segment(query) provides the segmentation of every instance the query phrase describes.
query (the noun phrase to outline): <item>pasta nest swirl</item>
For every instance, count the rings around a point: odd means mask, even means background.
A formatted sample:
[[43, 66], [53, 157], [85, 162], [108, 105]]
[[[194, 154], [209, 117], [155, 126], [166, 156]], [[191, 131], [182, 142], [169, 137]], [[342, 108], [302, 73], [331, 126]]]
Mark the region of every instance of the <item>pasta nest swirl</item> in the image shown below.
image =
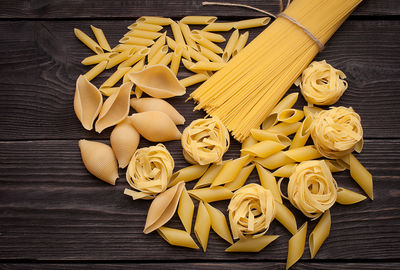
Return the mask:
[[204, 165], [212, 163], [217, 163], [221, 162], [223, 155], [229, 149], [230, 141], [229, 132], [220, 120], [216, 118], [207, 118], [205, 119], [199, 119], [195, 120], [187, 127], [185, 129], [182, 135], [181, 141], [183, 149], [183, 153], [186, 160], [190, 163]]
[[158, 194], [166, 190], [168, 182], [172, 174], [174, 166], [174, 161], [169, 152], [163, 144], [157, 144], [156, 146], [152, 146], [139, 149], [135, 152], [129, 164], [126, 174], [127, 181], [132, 188], [139, 190], [143, 197], [144, 198], [149, 199], [153, 198]]
[[330, 169], [324, 160], [311, 160], [301, 162], [295, 169], [289, 179], [288, 188], [288, 197], [292, 205], [298, 209], [306, 216], [310, 218], [316, 219], [332, 206], [335, 202], [337, 197], [337, 184], [331, 173]]
[[363, 130], [361, 124], [361, 118], [352, 108], [340, 107], [332, 107], [330, 110], [322, 111], [315, 115], [311, 127], [311, 136], [317, 149], [322, 155], [328, 158], [335, 159], [345, 156], [353, 151], [357, 143], [362, 142]]
[[230, 224], [234, 239], [238, 238], [242, 239], [249, 235], [253, 235], [253, 237], [259, 237], [265, 234], [269, 228], [270, 224], [273, 220], [275, 216], [275, 201], [271, 191], [257, 184], [248, 184], [237, 190], [234, 194], [228, 206]]
[[303, 72], [302, 74], [295, 83], [296, 85], [300, 87], [302, 93], [307, 102], [318, 105], [331, 105], [337, 102], [346, 90], [348, 86], [347, 82], [345, 81], [346, 75], [341, 71], [333, 67], [324, 60], [319, 62], [317, 61], [312, 62]]

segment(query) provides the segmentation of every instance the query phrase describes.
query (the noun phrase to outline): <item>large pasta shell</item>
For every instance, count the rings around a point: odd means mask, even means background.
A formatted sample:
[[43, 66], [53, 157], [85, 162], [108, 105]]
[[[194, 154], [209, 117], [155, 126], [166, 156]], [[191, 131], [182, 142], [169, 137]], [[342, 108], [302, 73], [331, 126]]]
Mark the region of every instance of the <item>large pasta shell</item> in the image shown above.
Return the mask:
[[182, 135], [172, 120], [165, 113], [157, 111], [147, 111], [149, 112], [136, 113], [129, 117], [133, 125], [140, 134], [145, 138], [150, 141], [155, 142], [161, 142], [173, 140], [179, 140]]
[[180, 182], [157, 196], [152, 202], [149, 209], [146, 220], [145, 227], [143, 233], [147, 234], [159, 228], [169, 221], [175, 213], [178, 203], [180, 196], [185, 185], [185, 182]]
[[161, 99], [157, 98], [132, 98], [130, 102], [132, 108], [134, 108], [138, 113], [149, 111], [159, 111], [163, 112], [169, 116], [173, 122], [177, 125], [183, 125], [185, 121], [185, 118], [171, 105], [167, 102]]
[[153, 65], [139, 72], [131, 73], [128, 75], [130, 80], [146, 93], [151, 96], [157, 98], [168, 98], [176, 96], [181, 96], [186, 93], [186, 89], [180, 82], [175, 75], [167, 66], [163, 65]]
[[132, 82], [126, 82], [120, 86], [118, 90], [113, 93], [104, 103], [99, 116], [98, 120], [96, 121], [95, 128], [96, 132], [100, 133], [105, 129], [109, 127], [117, 124], [124, 120], [128, 116], [129, 110], [129, 106], [130, 94], [132, 87]]
[[115, 182], [118, 177], [118, 173], [117, 162], [111, 147], [105, 144], [99, 142], [89, 141], [83, 139], [79, 141], [79, 147], [81, 152], [81, 156], [84, 164], [88, 171], [95, 176], [100, 179], [110, 184], [115, 185]]
[[101, 109], [103, 101], [101, 93], [93, 84], [89, 82], [85, 76], [80, 75], [76, 82], [76, 88], [74, 100], [74, 110], [77, 117], [80, 121], [85, 129], [90, 130], [93, 128], [93, 123], [95, 119], [99, 113]]
[[125, 119], [125, 120], [117, 125], [113, 130], [110, 136], [110, 142], [113, 150], [118, 162], [120, 168], [125, 168], [128, 164], [136, 150], [140, 140], [140, 135], [132, 125], [129, 119]]

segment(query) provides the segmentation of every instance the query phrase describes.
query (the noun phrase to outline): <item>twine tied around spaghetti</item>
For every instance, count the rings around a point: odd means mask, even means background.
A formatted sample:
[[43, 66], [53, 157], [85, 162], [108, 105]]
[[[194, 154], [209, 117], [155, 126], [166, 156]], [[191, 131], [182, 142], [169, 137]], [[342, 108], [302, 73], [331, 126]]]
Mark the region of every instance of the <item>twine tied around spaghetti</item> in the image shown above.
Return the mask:
[[285, 8], [282, 0], [280, 0], [280, 14], [276, 15], [272, 13], [249, 5], [232, 3], [226, 2], [210, 2], [206, 1], [202, 2], [203, 7], [204, 6], [208, 5], [229, 6], [240, 7], [250, 9], [267, 15], [272, 17], [276, 19], [277, 18], [279, 17], [284, 18], [289, 21], [296, 25], [303, 30], [303, 32], [311, 38], [319, 48], [319, 51], [323, 51], [324, 47], [323, 43], [310, 31], [294, 18], [284, 13], [284, 9], [285, 9], [290, 5], [291, 1], [292, 0], [288, 0]]

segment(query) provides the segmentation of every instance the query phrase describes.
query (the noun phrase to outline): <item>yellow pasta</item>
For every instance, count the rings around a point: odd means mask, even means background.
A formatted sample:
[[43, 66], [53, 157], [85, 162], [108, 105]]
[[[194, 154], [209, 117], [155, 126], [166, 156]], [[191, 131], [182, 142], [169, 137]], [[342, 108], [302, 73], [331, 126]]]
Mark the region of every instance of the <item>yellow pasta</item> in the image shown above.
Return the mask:
[[223, 50], [217, 45], [200, 34], [194, 34], [192, 31], [191, 37], [194, 41], [198, 43], [204, 47], [216, 53], [223, 53]]
[[89, 48], [97, 54], [100, 54], [104, 53], [104, 52], [100, 45], [83, 32], [80, 30], [76, 28], [74, 28], [74, 33], [77, 38]]
[[247, 42], [249, 36], [249, 32], [248, 31], [243, 34], [240, 35], [234, 49], [233, 48], [232, 56], [236, 56], [245, 46]]
[[191, 32], [194, 34], [199, 34], [203, 36], [207, 39], [213, 42], [218, 42], [216, 43], [225, 42], [226, 40], [222, 35], [215, 33], [214, 33], [201, 30], [192, 30]]
[[160, 25], [151, 24], [147, 23], [134, 22], [134, 23], [128, 26], [127, 28], [131, 30], [135, 29], [142, 30], [146, 31], [157, 32], [163, 29], [164, 28]]
[[195, 42], [191, 39], [190, 34], [191, 36], [191, 31], [188, 25], [182, 22], [182, 19], [178, 24], [180, 28], [182, 34], [185, 40], [187, 45], [191, 47], [196, 49], [197, 47]]
[[168, 51], [168, 47], [167, 45], [163, 45], [158, 51], [152, 58], [148, 63], [147, 66], [150, 66], [155, 65], [159, 63], [163, 57], [165, 57]]
[[102, 29], [94, 27], [92, 24], [91, 26], [90, 26], [97, 40], [99, 45], [105, 50], [107, 51], [111, 51], [111, 48], [102, 30]]
[[138, 62], [145, 57], [149, 53], [150, 49], [148, 48], [144, 48], [134, 53], [131, 57], [127, 59], [123, 62], [120, 64], [119, 64], [118, 68], [125, 67], [130, 67]]
[[222, 168], [218, 173], [211, 185], [211, 187], [215, 187], [221, 185], [232, 182], [238, 175], [239, 174], [241, 169], [247, 164], [249, 156], [244, 156], [242, 157], [234, 160], [230, 160], [225, 163]]
[[251, 173], [254, 168], [255, 164], [251, 164], [241, 169], [239, 173], [234, 180], [230, 182], [225, 184], [224, 187], [232, 191], [233, 191], [242, 187]]
[[114, 94], [119, 88], [120, 87], [104, 87], [99, 89], [103, 95], [104, 96], [110, 96]]
[[[205, 62], [209, 62], [209, 59], [201, 53], [198, 51], [190, 47], [188, 47], [187, 50], [190, 57], [189, 56], [189, 59], [192, 58], [197, 61]], [[187, 59], [188, 59], [188, 58], [184, 57]]]
[[309, 117], [314, 118], [315, 115], [322, 111], [323, 111], [323, 109], [318, 107], [313, 106], [313, 107], [308, 106], [304, 106], [303, 109], [305, 116], [306, 117], [311, 116]]
[[107, 64], [106, 69], [110, 69], [120, 63], [124, 61], [133, 56], [135, 50], [133, 49], [129, 49], [131, 50], [122, 51], [121, 53], [117, 54], [112, 54], [109, 59]]
[[301, 125], [297, 131], [289, 148], [289, 150], [290, 150], [301, 147], [305, 145], [311, 133], [312, 116], [307, 116], [303, 121], [301, 124]]
[[201, 188], [190, 190], [188, 192], [191, 196], [198, 200], [200, 200], [206, 202], [212, 202], [231, 199], [233, 195], [233, 193], [227, 188], [220, 186], [216, 186], [218, 187], [208, 188]]
[[290, 177], [290, 176], [295, 168], [297, 164], [293, 163], [291, 164], [287, 164], [281, 167], [272, 173], [275, 177], [286, 177], [286, 178]]
[[212, 182], [222, 168], [223, 164], [227, 161], [224, 161], [220, 164], [212, 164], [199, 180], [196, 184], [195, 183], [194, 189], [206, 187], [206, 186], [211, 185]]
[[325, 161], [329, 168], [331, 172], [338, 172], [343, 171], [347, 169], [350, 169], [349, 165], [348, 165], [344, 162], [341, 160], [325, 160]]
[[278, 114], [277, 120], [283, 122], [288, 123], [292, 123], [299, 122], [302, 118], [303, 120], [304, 115], [303, 111], [295, 109], [285, 109]]
[[166, 36], [166, 32], [164, 32], [151, 47], [148, 56], [148, 60], [150, 61], [154, 56], [165, 44]]
[[175, 41], [177, 44], [184, 45], [186, 44], [183, 37], [181, 30], [181, 29], [177, 23], [176, 22], [172, 22], [171, 25], [171, 27]]
[[138, 62], [132, 67], [131, 68], [124, 76], [123, 81], [124, 83], [128, 81], [130, 81], [129, 75], [130, 73], [134, 73], [140, 71], [144, 68], [144, 59], [143, 59]]
[[347, 189], [340, 187], [339, 187], [337, 191], [337, 197], [336, 202], [343, 205], [348, 205], [357, 203], [366, 199], [366, 196], [363, 195]]
[[199, 73], [185, 78], [180, 80], [181, 84], [185, 87], [189, 87], [190, 86], [204, 81], [208, 79], [210, 77], [204, 74]]
[[182, 191], [179, 201], [179, 205], [177, 211], [180, 219], [185, 229], [190, 236], [191, 231], [192, 221], [194, 210], [194, 205], [192, 200], [187, 192], [186, 188], [185, 187]]
[[99, 90], [101, 91], [103, 87], [104, 88], [110, 88], [114, 86], [130, 69], [130, 67], [122, 67], [120, 68], [119, 68], [100, 86]]
[[268, 140], [280, 143], [286, 146], [292, 145], [291, 144], [291, 140], [286, 136], [282, 134], [273, 133], [265, 130], [256, 129], [252, 129], [251, 132], [253, 138], [258, 141], [263, 141]]
[[267, 246], [272, 242], [276, 240], [279, 236], [277, 235], [264, 235], [256, 238], [252, 237], [241, 239], [236, 242], [225, 250], [227, 252], [258, 252], [265, 248]]
[[187, 182], [189, 182], [199, 178], [207, 171], [208, 167], [208, 165], [191, 165], [193, 166], [186, 167], [178, 171], [173, 174], [172, 175], [169, 181], [168, 187], [172, 186], [182, 181]]
[[[169, 48], [174, 51], [176, 50], [177, 45], [176, 41], [175, 41], [171, 38], [170, 37], [166, 37], [166, 40]], [[183, 50], [182, 55], [188, 60], [190, 60], [190, 54], [189, 50], [192, 49], [194, 52], [195, 50], [193, 48], [189, 47], [188, 47]], [[201, 55], [200, 52], [199, 54]]]
[[98, 54], [87, 57], [80, 62], [84, 65], [90, 65], [97, 64], [105, 60], [108, 60], [111, 53], [101, 53], [103, 54]]
[[137, 45], [144, 46], [150, 46], [154, 44], [154, 41], [151, 39], [137, 37], [131, 36], [125, 36], [119, 40], [120, 43], [127, 44]]
[[211, 224], [211, 219], [209, 214], [207, 210], [202, 201], [200, 201], [198, 207], [198, 209], [195, 223], [194, 228], [195, 235], [203, 249], [204, 252], [206, 252]]
[[186, 24], [192, 24], [196, 25], [207, 24], [213, 23], [217, 18], [218, 17], [212, 16], [186, 16], [179, 21]]
[[84, 75], [88, 81], [91, 81], [93, 79], [103, 71], [105, 70], [107, 65], [107, 61], [105, 60], [95, 66], [86, 73]]
[[286, 270], [288, 269], [300, 259], [304, 252], [305, 243], [306, 239], [307, 227], [307, 222], [305, 222], [294, 235], [290, 238], [288, 248], [288, 253], [286, 266]]
[[206, 62], [200, 61], [198, 62], [197, 62], [191, 66], [191, 70], [195, 71], [215, 71], [219, 70], [225, 66], [225, 63], [221, 62]]
[[312, 145], [308, 145], [290, 150], [288, 150], [284, 152], [288, 157], [297, 162], [305, 161], [315, 159], [322, 157], [321, 153]]
[[231, 22], [227, 23], [215, 23], [215, 22], [208, 25], [201, 30], [211, 32], [225, 31], [228, 31], [232, 29], [235, 25], [235, 24]]
[[[172, 60], [173, 53], [171, 52], [172, 53], [167, 53], [159, 62], [158, 64], [167, 66]], [[183, 85], [182, 81], [181, 79], [181, 84]], [[185, 84], [184, 87], [187, 87]]]
[[160, 227], [157, 231], [163, 239], [172, 245], [186, 247], [194, 249], [200, 249], [191, 237], [189, 233], [185, 231], [172, 228], [164, 227]]
[[183, 45], [179, 44], [176, 48], [176, 49], [173, 54], [170, 68], [172, 72], [176, 75], [177, 75], [179, 68], [181, 60], [181, 57], [184, 49]]
[[262, 186], [266, 189], [270, 190], [276, 202], [282, 203], [282, 199], [277, 185], [275, 177], [267, 170], [262, 167], [258, 164], [256, 164], [256, 166], [260, 182]]
[[288, 164], [295, 162], [294, 160], [288, 157], [285, 153], [281, 151], [268, 157], [263, 159], [261, 158], [255, 158], [254, 161], [258, 163], [264, 167], [270, 170], [272, 170], [285, 165]]
[[322, 216], [313, 231], [310, 233], [309, 238], [309, 245], [311, 257], [313, 259], [325, 240], [329, 236], [331, 225], [331, 217], [330, 212], [328, 209]]
[[163, 26], [166, 25], [170, 25], [173, 21], [169, 18], [160, 17], [150, 16], [143, 16], [136, 20], [136, 23], [143, 23], [159, 25]]
[[275, 105], [270, 114], [263, 122], [262, 125], [262, 129], [266, 130], [276, 124], [277, 118], [279, 113], [284, 110], [286, 109], [290, 109], [296, 102], [298, 98], [298, 93], [293, 93], [286, 96]]
[[300, 122], [297, 122], [293, 123], [280, 123], [276, 125], [271, 127], [272, 128], [267, 129], [267, 131], [274, 133], [282, 134], [287, 136], [296, 132], [298, 132], [297, 131], [301, 125], [301, 123]]
[[241, 150], [243, 153], [258, 157], [265, 158], [280, 151], [286, 147], [284, 144], [277, 142], [269, 140], [266, 140], [259, 142], [247, 148]]
[[292, 212], [284, 205], [280, 202], [276, 202], [275, 205], [275, 217], [288, 231], [294, 235], [297, 231], [297, 225], [296, 220]]
[[212, 51], [202, 46], [200, 46], [200, 51], [202, 55], [203, 55], [211, 61], [214, 62], [223, 62], [222, 58], [218, 55]]
[[342, 160], [350, 166], [350, 173], [352, 177], [368, 196], [372, 201], [373, 199], [373, 185], [372, 176], [364, 166], [351, 154], [347, 155]]
[[242, 29], [258, 27], [267, 25], [270, 22], [271, 18], [269, 17], [265, 17], [261, 18], [251, 19], [239, 21], [234, 23], [234, 27], [237, 29]]
[[122, 52], [126, 50], [129, 50], [134, 49], [134, 51], [137, 51], [146, 47], [144, 46], [129, 44], [119, 44], [113, 48], [112, 51], [113, 52]]
[[[257, 140], [255, 139], [251, 136], [250, 136], [244, 140], [241, 146], [241, 150], [249, 147], [257, 143]], [[240, 157], [247, 155], [245, 153], [241, 151], [241, 153]]]
[[235, 48], [236, 45], [239, 38], [239, 31], [237, 30], [235, 30], [231, 35], [227, 43], [223, 52], [222, 58], [224, 62], [227, 62], [230, 58], [232, 53]]
[[219, 210], [213, 207], [209, 204], [207, 202], [203, 202], [209, 214], [211, 221], [211, 226], [214, 231], [223, 239], [231, 244], [233, 244], [233, 240], [225, 217], [223, 213]]

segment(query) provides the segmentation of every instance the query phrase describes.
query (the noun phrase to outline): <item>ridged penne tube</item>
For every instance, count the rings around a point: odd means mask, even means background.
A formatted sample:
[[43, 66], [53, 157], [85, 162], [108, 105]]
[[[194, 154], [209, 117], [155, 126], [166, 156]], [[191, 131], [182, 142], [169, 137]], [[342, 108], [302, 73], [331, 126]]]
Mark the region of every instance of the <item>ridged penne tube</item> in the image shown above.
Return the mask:
[[286, 206], [281, 203], [276, 202], [278, 203], [275, 203], [275, 217], [288, 231], [294, 235], [297, 231], [297, 225], [296, 220], [293, 214]]
[[223, 42], [227, 41], [226, 40], [222, 35], [214, 33], [201, 30], [192, 30], [192, 33], [195, 34], [199, 34], [203, 36], [207, 39], [213, 42], [217, 42], [218, 43]]
[[289, 148], [289, 150], [295, 149], [296, 148], [303, 147], [306, 143], [311, 133], [311, 129], [312, 119], [310, 116], [307, 116], [303, 121], [301, 124], [301, 125], [297, 131]]
[[227, 62], [230, 58], [233, 51], [237, 43], [239, 36], [239, 31], [236, 29], [231, 35], [224, 49], [222, 56], [222, 60], [225, 62]]
[[104, 52], [100, 45], [97, 43], [82, 31], [76, 28], [74, 28], [74, 33], [77, 38], [89, 48], [97, 54], [101, 54], [104, 53]]
[[181, 57], [184, 49], [183, 45], [181, 45], [179, 44], [176, 48], [176, 49], [173, 53], [172, 59], [170, 67], [171, 71], [176, 75], [178, 74], [178, 72], [181, 60]]
[[279, 112], [283, 111], [283, 110], [291, 108], [296, 102], [299, 94], [296, 92], [297, 93], [292, 93], [284, 97], [274, 108], [271, 112], [270, 114], [276, 113], [279, 114]]
[[225, 32], [231, 30], [234, 26], [235, 24], [231, 22], [227, 23], [215, 23], [215, 22], [208, 25], [202, 29], [203, 31], [212, 32], [216, 32], [223, 31]]
[[213, 181], [211, 185], [212, 188], [221, 185], [232, 182], [238, 175], [243, 167], [248, 163], [249, 157], [250, 156], [243, 156], [243, 157], [233, 160], [227, 161], [217, 175]]
[[90, 25], [91, 28], [98, 42], [98, 43], [101, 47], [103, 49], [107, 51], [111, 51], [111, 48], [102, 30], [102, 29], [94, 27], [93, 25]]
[[325, 161], [329, 168], [331, 172], [338, 172], [345, 171], [343, 170], [349, 169], [349, 165], [348, 165], [341, 160], [325, 160]]
[[227, 161], [223, 161], [222, 164], [212, 164], [203, 175], [196, 184], [195, 183], [194, 189], [202, 188], [210, 185], [217, 175], [222, 168], [223, 164]]
[[272, 173], [275, 177], [282, 177], [289, 178], [297, 164], [293, 163], [291, 164], [287, 164], [279, 168]]
[[132, 114], [129, 118], [131, 122], [138, 132], [146, 139], [153, 142], [162, 142], [174, 140], [178, 140], [181, 138], [181, 134], [174, 123], [168, 115], [163, 112], [157, 111], [146, 111], [148, 112], [136, 113]]
[[[195, 72], [197, 71], [192, 70], [192, 66], [195, 64], [191, 61], [189, 61], [185, 59], [182, 59], [182, 62], [185, 68], [193, 72], [197, 73], [200, 71]], [[202, 72], [201, 74], [203, 74]]]
[[188, 51], [190, 58], [192, 58], [197, 61], [202, 62], [209, 62], [209, 59], [201, 53], [198, 51], [190, 47], [188, 47]]
[[[173, 52], [169, 52], [171, 53], [168, 53], [160, 60], [158, 64], [168, 66], [172, 60]], [[183, 86], [187, 87], [187, 86], [182, 83]]]
[[357, 203], [366, 199], [367, 197], [363, 195], [347, 189], [340, 187], [339, 187], [337, 191], [337, 197], [336, 202], [343, 205], [348, 205]]
[[307, 227], [307, 222], [305, 222], [294, 235], [290, 238], [288, 248], [288, 253], [286, 266], [286, 270], [288, 269], [300, 259], [304, 252], [305, 243], [306, 239]]
[[177, 211], [180, 219], [185, 229], [188, 233], [189, 234], [191, 233], [191, 229], [194, 210], [194, 205], [192, 200], [187, 192], [186, 188], [183, 188], [179, 201], [178, 209]]
[[154, 44], [154, 40], [150, 39], [137, 37], [131, 36], [125, 36], [119, 40], [120, 43], [125, 44], [130, 44], [135, 45], [146, 46], [144, 47], [150, 46]]
[[319, 113], [319, 112], [323, 111], [323, 109], [318, 107], [303, 106], [305, 107], [303, 107], [303, 111], [305, 115], [305, 117], [311, 116], [309, 117], [313, 118], [314, 116], [315, 115]]
[[160, 227], [157, 231], [160, 235], [166, 241], [170, 244], [176, 246], [180, 246], [195, 249], [199, 249], [199, 248], [192, 238], [188, 232], [181, 230], [172, 228], [164, 227]]
[[83, 75], [88, 79], [86, 80], [91, 81], [93, 79], [106, 69], [106, 68], [108, 61], [105, 60], [99, 63]]
[[135, 21], [138, 23], [145, 23], [150, 24], [161, 25], [162, 26], [171, 24], [171, 22], [174, 22], [169, 18], [160, 17], [152, 16], [142, 16]]
[[[147, 66], [150, 67], [154, 65], [160, 64], [159, 63], [163, 57], [167, 54], [168, 50], [168, 46], [167, 45], [163, 45], [156, 53], [148, 63]], [[175, 73], [174, 75], [176, 75]]]
[[217, 45], [200, 34], [193, 34], [192, 32], [191, 37], [194, 41], [198, 43], [204, 47], [207, 48], [216, 53], [223, 53], [223, 50]]
[[168, 187], [172, 186], [179, 182], [183, 181], [185, 182], [189, 182], [199, 178], [205, 173], [208, 168], [208, 165], [193, 165], [184, 168], [174, 173], [171, 177], [169, 182]]
[[249, 32], [248, 31], [243, 34], [240, 35], [234, 49], [232, 53], [232, 56], [236, 56], [245, 46], [247, 42], [249, 36]]
[[265, 248], [267, 246], [272, 242], [276, 240], [279, 236], [280, 235], [264, 235], [260, 237], [250, 237], [242, 239], [239, 240], [225, 250], [227, 252], [258, 252]]
[[[138, 87], [149, 95], [156, 98], [169, 98], [175, 96], [180, 96], [186, 94], [186, 89], [179, 81], [176, 77], [174, 73], [167, 67], [162, 65], [155, 65], [147, 68], [139, 72], [129, 74], [129, 77], [133, 83], [135, 83]], [[154, 78], [158, 78], [155, 80]]]
[[153, 40], [159, 38], [162, 34], [163, 33], [147, 31], [137, 29], [133, 29], [124, 35], [124, 36], [135, 37], [149, 39]]
[[247, 148], [241, 150], [243, 153], [258, 157], [265, 158], [271, 155], [280, 151], [285, 148], [287, 147], [281, 143], [276, 142], [274, 141], [266, 140], [257, 143]]
[[101, 53], [103, 54], [98, 54], [87, 57], [80, 62], [84, 65], [90, 65], [97, 64], [105, 60], [109, 60], [108, 59], [111, 54], [112, 53]]
[[98, 142], [83, 140], [79, 140], [79, 146], [83, 162], [87, 170], [92, 174], [98, 178], [112, 185], [115, 185], [115, 182], [118, 177], [118, 171], [117, 162], [111, 147], [105, 144]]
[[136, 45], [130, 44], [119, 44], [113, 48], [112, 51], [113, 52], [122, 52], [126, 50], [131, 50], [132, 48], [135, 52], [141, 49], [146, 48], [145, 46]]
[[212, 51], [202, 46], [200, 46], [200, 52], [207, 58], [211, 61], [214, 62], [223, 62], [222, 58], [218, 55]]
[[108, 97], [112, 95], [117, 91], [118, 91], [119, 87], [104, 87], [100, 88], [100, 91], [103, 96], [107, 96]]
[[305, 161], [310, 160], [316, 159], [322, 157], [321, 153], [312, 145], [308, 145], [290, 150], [288, 150], [284, 152], [288, 157], [297, 162]]
[[123, 79], [123, 83], [128, 82], [130, 81], [130, 77], [129, 79], [130, 74], [143, 70], [144, 66], [145, 59], [144, 58], [139, 61], [133, 66], [131, 68], [124, 76]]
[[371, 200], [373, 200], [373, 182], [371, 173], [369, 173], [367, 169], [351, 154], [347, 155], [342, 160], [350, 166], [350, 174], [357, 184], [361, 187]]
[[230, 190], [226, 188], [221, 186], [216, 186], [218, 187], [210, 188], [201, 188], [190, 190], [188, 191], [189, 195], [190, 195], [196, 199], [199, 200], [206, 202], [212, 202], [224, 200], [228, 200], [232, 198], [233, 194]]
[[135, 49], [131, 48], [133, 49], [122, 51], [122, 52], [118, 54], [114, 54], [109, 57], [108, 62], [106, 68], [109, 69], [128, 59], [133, 56]]
[[214, 21], [218, 18], [214, 16], [185, 16], [179, 21], [186, 24], [192, 24], [196, 25], [209, 24], [214, 22]]
[[[166, 41], [168, 46], [171, 50], [175, 51], [175, 50], [177, 46], [177, 45], [176, 41], [171, 38], [167, 36], [166, 39]], [[194, 50], [193, 48], [189, 47], [188, 47], [184, 49], [182, 54], [186, 59], [190, 60], [190, 56], [189, 51], [190, 49]]]
[[74, 98], [74, 110], [77, 117], [81, 123], [83, 127], [87, 130], [91, 130], [93, 127], [93, 123], [95, 119], [100, 112], [103, 103], [103, 99], [101, 94], [99, 90], [91, 83], [88, 80], [84, 75], [80, 75], [76, 82], [76, 88]]
[[175, 42], [178, 44], [182, 45], [182, 46], [186, 44], [183, 37], [181, 30], [179, 26], [176, 22], [173, 21], [170, 26], [172, 26], [171, 27]]
[[130, 30], [137, 29], [146, 31], [157, 32], [163, 29], [164, 28], [160, 25], [151, 24], [147, 23], [133, 22], [135, 23], [133, 23], [127, 27]]
[[295, 109], [289, 108], [291, 109], [286, 109], [282, 111], [278, 114], [278, 121], [284, 122], [287, 123], [292, 123], [299, 122], [304, 116], [304, 115], [303, 111]]
[[283, 122], [276, 125], [266, 130], [269, 131], [269, 132], [281, 134], [287, 136], [291, 134], [296, 133], [300, 126], [301, 126], [301, 122], [289, 123], [283, 123]]
[[279, 190], [276, 180], [272, 173], [262, 167], [258, 164], [256, 164], [256, 166], [260, 182], [261, 185], [266, 189], [270, 190], [276, 202], [282, 203], [282, 199]]
[[287, 164], [295, 162], [294, 160], [288, 157], [283, 151], [276, 153], [268, 157], [263, 159], [259, 158], [254, 159], [254, 161], [258, 163], [264, 167], [270, 170], [272, 170]]
[[185, 186], [186, 185], [182, 182], [170, 188], [156, 196], [152, 202], [149, 208], [148, 214], [147, 214], [145, 226], [143, 232], [146, 234], [150, 233], [155, 230], [156, 230], [162, 226], [170, 220], [174, 214], [178, 205], [178, 201]]
[[165, 45], [166, 35], [166, 30], [157, 40], [150, 48], [150, 50], [148, 56], [148, 60], [150, 61], [159, 50]]
[[309, 245], [311, 257], [311, 259], [313, 259], [322, 245], [325, 240], [326, 240], [330, 233], [331, 223], [331, 217], [330, 212], [328, 209], [322, 216], [317, 224], [309, 236]]
[[[249, 147], [257, 143], [258, 141], [251, 136], [250, 136], [246, 138], [243, 142], [241, 146], [241, 150]], [[241, 151], [240, 157], [247, 155], [245, 153]]]
[[105, 129], [112, 126], [117, 124], [124, 120], [127, 116], [129, 112], [129, 102], [130, 94], [132, 86], [132, 83], [128, 82], [121, 85], [119, 89], [113, 94], [105, 100], [99, 115], [98, 119], [95, 124], [95, 128], [96, 132], [101, 133]]
[[204, 74], [200, 73], [199, 74], [195, 74], [193, 75], [180, 80], [180, 82], [184, 87], [188, 87], [195, 84], [202, 82], [208, 79], [210, 77]]
[[114, 86], [130, 69], [130, 67], [120, 67], [105, 81], [103, 83], [100, 87], [100, 92], [102, 88], [110, 88]]
[[234, 23], [234, 28], [238, 29], [242, 29], [258, 27], [267, 25], [270, 22], [271, 18], [269, 17], [262, 17], [264, 18], [259, 18], [244, 20], [239, 21]]
[[225, 66], [226, 64], [227, 63], [219, 62], [206, 62], [200, 61], [198, 62], [197, 62], [193, 65], [192, 65], [190, 70], [193, 70], [194, 72], [203, 71], [215, 71], [219, 70]]
[[138, 62], [145, 57], [149, 53], [150, 49], [148, 48], [144, 48], [135, 52], [132, 56], [121, 63], [118, 67], [118, 68], [125, 67], [130, 67]]
[[290, 145], [291, 144], [291, 140], [286, 136], [281, 134], [274, 133], [264, 130], [256, 129], [252, 129], [251, 132], [253, 138], [258, 141], [263, 141], [267, 140], [277, 142], [282, 144], [286, 146], [286, 147]]
[[274, 113], [272, 114], [271, 114], [267, 117], [266, 118], [262, 123], [261, 128], [262, 126], [262, 130], [266, 130], [270, 128], [276, 124], [277, 124], [278, 120], [277, 121], [278, 113]]
[[117, 125], [113, 130], [110, 136], [110, 142], [113, 150], [118, 162], [120, 168], [125, 168], [128, 164], [137, 148], [139, 144], [140, 139], [140, 135], [132, 125], [128, 119], [126, 119]]
[[247, 166], [242, 168], [239, 173], [234, 180], [230, 182], [225, 184], [224, 187], [229, 189], [229, 190], [233, 191], [242, 187], [245, 183], [249, 176], [253, 170], [255, 166], [254, 164], [251, 164]]
[[202, 201], [200, 201], [198, 207], [198, 209], [195, 223], [194, 228], [195, 235], [203, 249], [204, 252], [206, 252], [208, 241], [211, 224], [211, 219], [209, 214], [207, 210]]
[[133, 98], [129, 101], [131, 106], [135, 111], [139, 113], [149, 111], [158, 111], [163, 112], [169, 116], [173, 122], [177, 125], [182, 125], [185, 123], [185, 119], [174, 107], [164, 100], [156, 98], [144, 98], [136, 99], [138, 98]]
[[211, 221], [211, 226], [214, 231], [222, 238], [231, 244], [233, 244], [233, 240], [224, 214], [219, 210], [213, 207], [205, 201], [204, 204], [209, 214]]
[[178, 24], [181, 30], [181, 32], [185, 40], [187, 45], [193, 48], [195, 48], [197, 47], [195, 42], [191, 39], [190, 34], [191, 36], [191, 31], [188, 25], [180, 21]]

